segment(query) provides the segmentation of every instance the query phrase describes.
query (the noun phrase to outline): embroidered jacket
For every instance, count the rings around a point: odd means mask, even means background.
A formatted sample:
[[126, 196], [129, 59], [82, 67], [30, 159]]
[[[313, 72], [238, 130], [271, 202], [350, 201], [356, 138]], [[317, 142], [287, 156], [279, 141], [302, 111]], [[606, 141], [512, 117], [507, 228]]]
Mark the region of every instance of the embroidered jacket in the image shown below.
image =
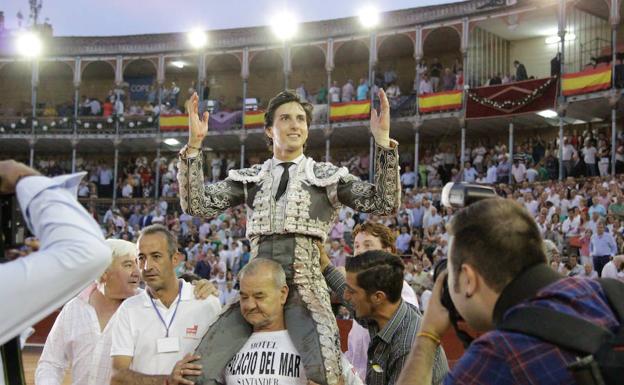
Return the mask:
[[391, 215], [397, 212], [400, 202], [400, 191], [398, 145], [396, 141], [391, 140], [389, 149], [376, 145], [375, 164], [375, 184], [368, 183], [349, 173], [346, 167], [337, 167], [330, 163], [317, 162], [307, 157], [298, 163], [296, 171], [290, 180], [284, 197], [276, 202], [272, 195], [273, 178], [271, 174], [271, 159], [248, 168], [230, 171], [228, 177], [223, 181], [208, 185], [204, 184], [202, 157], [201, 153], [193, 158], [184, 158], [182, 154], [178, 163], [178, 177], [181, 207], [189, 216], [210, 217], [220, 214], [225, 209], [245, 203], [248, 209], [247, 237], [251, 239], [264, 235], [292, 233], [314, 236], [324, 240], [341, 205], [346, 205], [358, 211], [380, 215]]

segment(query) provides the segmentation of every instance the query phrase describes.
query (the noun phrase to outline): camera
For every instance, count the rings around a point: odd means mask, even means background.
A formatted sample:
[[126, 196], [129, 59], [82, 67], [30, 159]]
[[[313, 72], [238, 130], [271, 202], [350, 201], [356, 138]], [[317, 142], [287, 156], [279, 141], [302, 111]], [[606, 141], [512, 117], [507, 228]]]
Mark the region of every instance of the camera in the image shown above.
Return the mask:
[[[493, 187], [463, 183], [455, 183], [451, 182], [446, 184], [442, 190], [441, 199], [442, 206], [456, 208], [463, 208], [483, 199], [492, 198], [497, 196], [496, 192]], [[447, 279], [443, 283], [442, 291], [440, 299], [442, 304], [449, 312], [449, 318], [454, 328], [457, 335], [466, 347], [472, 342], [473, 338], [466, 332], [458, 328], [457, 323], [463, 319], [451, 300], [449, 288]], [[447, 270], [448, 258], [444, 258], [436, 262], [433, 269], [433, 279], [435, 283], [437, 278]]]

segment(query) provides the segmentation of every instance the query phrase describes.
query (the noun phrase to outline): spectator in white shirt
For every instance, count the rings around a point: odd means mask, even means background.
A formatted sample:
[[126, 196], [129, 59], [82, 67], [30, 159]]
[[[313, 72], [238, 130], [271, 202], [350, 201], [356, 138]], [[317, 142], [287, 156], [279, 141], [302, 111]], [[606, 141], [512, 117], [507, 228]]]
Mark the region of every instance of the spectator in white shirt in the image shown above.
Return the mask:
[[423, 74], [423, 75], [420, 81], [419, 90], [418, 90], [420, 95], [428, 94], [433, 93], [433, 86], [429, 77], [427, 74]]
[[601, 273], [601, 278], [609, 278], [616, 279], [620, 280], [624, 282], [624, 255], [617, 255], [610, 261], [603, 266]]
[[110, 239], [105, 241], [112, 250], [113, 262], [99, 279], [63, 307], [47, 337], [35, 374], [35, 384], [58, 385], [62, 384], [66, 369], [71, 366], [72, 384], [109, 384], [111, 367], [110, 352], [111, 336], [109, 322], [124, 299], [137, 294], [140, 278], [136, 260], [136, 248], [133, 243], [116, 239]]
[[596, 158], [597, 150], [591, 142], [590, 138], [586, 139], [584, 144], [584, 148], [582, 149], [583, 157], [586, 167], [586, 176], [594, 176], [598, 175], [598, 172], [596, 162]]
[[575, 150], [573, 145], [569, 142], [567, 138], [564, 138], [562, 156], [562, 163], [564, 171], [564, 177], [572, 175], [573, 167], [574, 165], [572, 161], [573, 157], [577, 155], [577, 151]]
[[405, 165], [405, 172], [401, 175], [400, 180], [402, 185], [404, 189], [408, 189], [406, 188], [412, 189], [416, 185], [416, 181], [417, 177], [414, 171], [412, 171], [411, 166], [407, 165], [406, 167]]
[[513, 163], [512, 167], [511, 172], [513, 176], [515, 183], [523, 183], [526, 178], [526, 168], [524, 164], [521, 160], [516, 158]]
[[226, 281], [226, 287], [221, 291], [220, 292], [219, 300], [220, 300], [222, 306], [224, 306], [228, 304], [233, 300], [239, 297], [238, 296], [239, 291], [233, 288], [233, 284], [234, 284], [232, 279], [230, 279]]
[[473, 168], [470, 162], [465, 162], [465, 165], [463, 173], [463, 180], [468, 183], [474, 183], [478, 174], [474, 167]]
[[337, 81], [334, 80], [328, 92], [329, 92], [329, 99], [331, 103], [339, 103], [340, 101], [340, 97], [341, 91]]
[[164, 382], [168, 378], [176, 362], [186, 354], [193, 352], [210, 325], [216, 318], [221, 308], [218, 298], [211, 296], [203, 300], [193, 298], [191, 285], [176, 278], [175, 269], [182, 256], [178, 250], [175, 236], [163, 225], [153, 225], [144, 229], [137, 242], [139, 268], [147, 287], [145, 292], [125, 300], [118, 310], [112, 326], [112, 343], [110, 353], [112, 357], [112, 375], [111, 384], [130, 384], [145, 383], [150, 380]]
[[497, 175], [497, 167], [495, 162], [489, 161], [488, 166], [486, 178], [486, 183], [491, 184], [496, 184], [497, 180], [498, 180]]

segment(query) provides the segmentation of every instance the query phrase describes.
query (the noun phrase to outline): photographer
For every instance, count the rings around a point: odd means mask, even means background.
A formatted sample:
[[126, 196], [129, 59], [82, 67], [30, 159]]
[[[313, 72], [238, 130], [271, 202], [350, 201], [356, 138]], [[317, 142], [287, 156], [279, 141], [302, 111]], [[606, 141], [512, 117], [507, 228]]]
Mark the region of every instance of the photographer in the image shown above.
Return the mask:
[[[502, 330], [498, 328], [519, 310], [529, 308], [548, 309], [586, 319], [615, 333], [619, 327], [618, 320], [609, 305], [604, 291], [598, 281], [576, 278], [562, 278], [545, 267], [546, 259], [537, 225], [525, 209], [515, 202], [498, 198], [490, 198], [475, 203], [457, 213], [450, 224], [449, 232], [453, 236], [449, 250], [448, 273], [437, 279], [421, 328], [399, 381], [401, 385], [430, 383], [434, 353], [440, 342], [440, 338], [450, 328], [449, 311], [441, 304], [443, 282], [447, 280], [450, 297], [458, 312], [471, 328], [485, 333], [473, 342], [445, 379], [444, 383], [512, 384], [572, 384], [577, 382], [567, 367], [576, 360], [577, 354], [527, 334]], [[539, 319], [539, 325], [550, 328], [559, 327]], [[541, 286], [542, 282], [555, 282]], [[557, 333], [568, 332], [560, 329]]]
[[100, 228], [88, 213], [76, 200], [77, 189], [86, 172], [49, 178], [42, 176], [35, 170], [12, 160], [0, 161], [0, 195], [16, 194], [25, 221], [31, 231], [39, 238], [41, 246], [40, 250], [27, 256], [0, 265], [0, 302], [2, 306], [3, 315], [0, 319], [0, 344], [3, 344], [26, 328], [38, 321], [67, 301], [101, 274], [111, 262], [111, 250], [105, 243]]

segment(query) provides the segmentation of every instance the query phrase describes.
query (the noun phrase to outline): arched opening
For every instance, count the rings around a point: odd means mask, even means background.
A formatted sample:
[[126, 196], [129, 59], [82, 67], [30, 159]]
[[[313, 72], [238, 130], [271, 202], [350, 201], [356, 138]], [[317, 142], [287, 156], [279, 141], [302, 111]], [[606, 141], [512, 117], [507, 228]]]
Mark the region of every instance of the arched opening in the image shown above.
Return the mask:
[[[378, 59], [377, 72], [385, 78], [383, 79], [396, 77], [395, 81], [404, 96], [412, 92], [415, 76], [414, 44], [408, 35], [398, 34], [384, 38], [378, 49]], [[384, 84], [388, 85], [388, 81], [384, 80]]]
[[0, 112], [5, 116], [31, 116], [31, 78], [32, 68], [30, 62], [22, 61], [5, 64], [0, 69], [0, 89], [5, 90], [10, 90], [10, 92], [4, 92], [0, 93]]
[[40, 70], [37, 100], [38, 107], [42, 109], [41, 111], [43, 116], [68, 116], [73, 114], [74, 104], [73, 68], [67, 62], [46, 62], [40, 64]]
[[459, 33], [455, 28], [449, 27], [442, 27], [429, 31], [426, 35], [423, 44], [423, 57], [428, 69], [427, 74], [431, 79], [434, 92], [449, 90], [444, 88], [442, 79], [446, 72], [457, 73], [458, 69], [462, 69], [461, 38]]
[[114, 68], [112, 62], [100, 61], [95, 61], [93, 62], [87, 63], [83, 69], [80, 88], [80, 97], [79, 101], [81, 102], [86, 98], [92, 99], [94, 98], [99, 100], [101, 104], [115, 87], [114, 81], [115, 77]]
[[127, 85], [127, 100], [130, 107], [141, 107], [147, 103], [154, 105], [157, 103], [158, 93], [156, 82], [157, 70], [157, 65], [154, 61], [147, 59], [136, 59], [125, 64], [123, 72], [123, 77], [124, 81]]
[[250, 72], [248, 84], [248, 97], [253, 98], [257, 98], [261, 108], [266, 108], [270, 99], [279, 92], [284, 89], [284, 75], [282, 57], [276, 50], [266, 50], [268, 51], [257, 52], [250, 60]]
[[292, 72], [290, 76], [291, 88], [298, 88], [301, 84], [306, 91], [308, 99], [311, 103], [320, 104], [326, 103], [326, 101], [317, 100], [317, 95], [322, 87], [327, 88], [327, 79], [325, 67], [325, 54], [321, 48], [317, 46], [303, 46], [301, 47], [296, 47], [292, 49]]
[[241, 73], [241, 64], [239, 59], [233, 54], [222, 54], [210, 57], [206, 59], [207, 73], [206, 80], [204, 86], [204, 100], [209, 100], [218, 101], [219, 109], [238, 110], [242, 110], [242, 97], [243, 89]]
[[355, 40], [342, 43], [336, 50], [334, 56], [334, 69], [332, 73], [332, 82], [337, 82], [338, 87], [342, 87], [347, 81], [352, 80], [356, 88], [360, 79], [368, 79], [369, 65], [369, 47], [361, 40]]
[[195, 90], [198, 76], [198, 57], [195, 55], [176, 58], [168, 58], [165, 62], [165, 82], [163, 85], [163, 103], [168, 103], [172, 107], [177, 107], [180, 111], [184, 110], [183, 106], [185, 101], [190, 97]]

